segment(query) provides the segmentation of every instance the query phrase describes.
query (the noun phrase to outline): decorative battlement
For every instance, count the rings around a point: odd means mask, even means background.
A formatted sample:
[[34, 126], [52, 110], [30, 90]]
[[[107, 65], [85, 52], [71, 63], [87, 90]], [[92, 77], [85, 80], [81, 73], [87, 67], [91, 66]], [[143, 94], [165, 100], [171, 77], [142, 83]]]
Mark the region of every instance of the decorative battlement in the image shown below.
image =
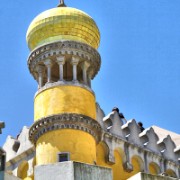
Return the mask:
[[144, 130], [142, 133], [140, 130], [140, 128], [134, 119], [129, 121], [124, 124], [122, 119], [118, 116], [120, 115], [116, 112], [111, 112], [110, 114], [103, 118], [104, 125], [103, 127], [102, 141], [106, 146], [108, 150], [107, 158], [109, 162], [114, 164], [115, 160], [114, 151], [120, 148], [123, 153], [123, 159], [124, 169], [128, 172], [133, 170], [133, 166], [131, 166], [132, 158], [136, 157], [137, 161], [141, 164], [141, 172], [149, 173], [149, 166], [152, 166], [155, 170], [157, 174], [164, 173], [162, 172], [167, 172], [174, 177], [180, 177], [179, 173], [178, 168], [180, 168], [178, 159], [180, 156], [180, 150], [176, 146], [172, 139], [169, 135], [162, 139], [159, 139], [157, 135], [152, 127]]
[[[137, 146], [138, 148], [153, 152], [153, 153], [161, 156], [162, 155], [167, 159], [176, 162], [178, 162], [178, 158], [180, 154], [180, 150], [175, 152], [176, 146], [175, 144], [169, 135], [163, 139], [159, 139], [153, 128], [146, 129], [142, 132], [141, 132], [139, 127], [135, 120], [133, 119], [124, 124], [123, 123], [122, 119], [119, 117], [117, 112], [111, 112], [109, 116], [108, 114], [104, 119], [104, 123], [106, 123], [106, 121], [111, 121], [111, 127], [103, 130], [110, 135], [107, 135], [109, 136], [118, 137], [124, 141], [128, 142], [129, 144], [133, 144], [133, 146]], [[123, 124], [122, 127], [118, 125]]]

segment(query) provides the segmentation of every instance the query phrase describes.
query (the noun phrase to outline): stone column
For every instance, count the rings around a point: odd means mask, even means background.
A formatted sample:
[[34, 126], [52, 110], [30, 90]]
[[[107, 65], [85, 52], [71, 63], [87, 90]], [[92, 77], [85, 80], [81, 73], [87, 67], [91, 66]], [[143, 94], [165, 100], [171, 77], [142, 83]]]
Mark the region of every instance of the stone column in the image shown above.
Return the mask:
[[91, 78], [88, 74], [88, 84], [91, 89]]
[[38, 88], [41, 88], [43, 85], [43, 78], [44, 70], [44, 66], [42, 65], [38, 65], [36, 69], [37, 69], [38, 75], [38, 86], [39, 84]]
[[145, 173], [149, 173], [148, 163], [147, 158], [147, 151], [144, 151], [144, 171]]
[[166, 162], [164, 158], [161, 158], [160, 163], [160, 165], [161, 173], [165, 173], [166, 169]]
[[77, 66], [79, 62], [79, 58], [73, 57], [72, 58], [71, 64], [73, 65], [73, 81], [76, 82], [77, 82]]
[[93, 73], [92, 70], [88, 73], [88, 83], [90, 88], [91, 88], [91, 84], [92, 74]]
[[124, 170], [127, 172], [132, 172], [133, 170], [133, 165], [131, 163], [129, 151], [129, 145], [126, 141], [124, 144], [124, 150], [126, 158], [126, 160], [123, 165]]
[[84, 61], [81, 66], [82, 67], [83, 75], [83, 80], [85, 84], [88, 84], [87, 73], [87, 71], [90, 65], [88, 62]]
[[58, 57], [57, 58], [57, 62], [59, 66], [59, 81], [64, 81], [63, 76], [63, 66], [65, 63], [65, 57], [64, 56], [60, 56]]
[[44, 63], [47, 68], [47, 83], [50, 83], [51, 81], [51, 71], [52, 63], [50, 59], [46, 59], [44, 62]]

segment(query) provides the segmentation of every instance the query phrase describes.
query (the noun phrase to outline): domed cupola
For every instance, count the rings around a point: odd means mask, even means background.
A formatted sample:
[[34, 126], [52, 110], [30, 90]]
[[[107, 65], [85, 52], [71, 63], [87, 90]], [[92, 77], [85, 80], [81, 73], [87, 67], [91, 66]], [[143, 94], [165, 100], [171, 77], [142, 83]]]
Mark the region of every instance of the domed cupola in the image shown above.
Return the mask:
[[49, 83], [60, 82], [70, 82], [72, 85], [72, 82], [79, 83], [90, 87], [90, 82], [95, 76], [98, 72], [100, 68], [101, 63], [101, 59], [97, 49], [99, 45], [100, 41], [100, 35], [99, 30], [94, 20], [88, 15], [82, 11], [74, 8], [66, 7], [63, 2], [57, 7], [43, 12], [34, 19], [30, 25], [27, 32], [27, 36], [26, 36], [28, 45], [31, 51], [31, 53], [28, 59], [28, 64], [30, 72], [37, 81], [40, 89]]
[[34, 19], [30, 25], [27, 32], [27, 42], [30, 49], [31, 50], [32, 50], [37, 47], [43, 45], [47, 43], [50, 43], [61, 40], [61, 41], [66, 40], [72, 40], [82, 42], [87, 44], [93, 47], [94, 48], [98, 48], [100, 40], [100, 34], [97, 26], [93, 19], [88, 15], [82, 11], [74, 8], [61, 6], [43, 12]]

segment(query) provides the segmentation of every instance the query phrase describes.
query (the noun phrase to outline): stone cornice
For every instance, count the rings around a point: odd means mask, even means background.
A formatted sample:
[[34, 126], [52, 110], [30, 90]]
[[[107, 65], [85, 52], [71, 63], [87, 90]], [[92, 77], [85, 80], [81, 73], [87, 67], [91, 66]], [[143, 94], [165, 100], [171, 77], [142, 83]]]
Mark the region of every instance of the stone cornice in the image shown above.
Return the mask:
[[90, 66], [89, 71], [93, 72], [92, 73], [92, 78], [91, 76], [92, 80], [98, 72], [100, 68], [101, 64], [101, 58], [97, 50], [86, 44], [74, 41], [59, 41], [52, 43], [41, 46], [37, 48], [33, 51], [30, 54], [28, 58], [28, 65], [30, 72], [36, 80], [36, 76], [35, 69], [38, 64], [43, 63], [45, 59], [50, 59], [56, 61], [56, 58], [61, 55], [65, 55], [64, 56], [68, 55], [75, 56], [80, 58], [80, 61], [85, 61], [89, 62]]
[[101, 132], [101, 128], [98, 122], [95, 120], [87, 116], [79, 114], [68, 113], [64, 113], [64, 114], [53, 115], [40, 119], [33, 124], [30, 129], [29, 134], [29, 138], [31, 142], [36, 143], [39, 137], [46, 133], [47, 132], [55, 130], [64, 129], [71, 129], [80, 130], [86, 132], [90, 134], [95, 138], [96, 142], [99, 142], [100, 140]]

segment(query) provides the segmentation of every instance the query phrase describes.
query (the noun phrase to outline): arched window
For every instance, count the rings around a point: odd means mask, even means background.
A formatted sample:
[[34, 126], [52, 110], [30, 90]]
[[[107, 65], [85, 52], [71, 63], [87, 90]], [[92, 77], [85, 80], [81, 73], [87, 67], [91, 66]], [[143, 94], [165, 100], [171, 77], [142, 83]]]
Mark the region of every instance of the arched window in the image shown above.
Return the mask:
[[27, 172], [29, 168], [28, 162], [27, 161], [23, 161], [23, 163], [22, 161], [18, 167], [17, 174], [17, 176], [22, 179], [23, 179], [27, 177]]
[[174, 177], [176, 178], [177, 176], [175, 172], [171, 169], [167, 169], [166, 171], [166, 175], [167, 174], [169, 175], [167, 176]]
[[142, 157], [140, 157], [136, 155], [131, 158], [131, 162], [133, 166], [133, 171], [135, 174], [139, 172], [143, 172], [144, 170], [144, 164], [142, 159], [140, 158]]
[[156, 175], [160, 173], [160, 168], [156, 163], [152, 162], [150, 163], [148, 169], [149, 167], [149, 173], [153, 175]]

